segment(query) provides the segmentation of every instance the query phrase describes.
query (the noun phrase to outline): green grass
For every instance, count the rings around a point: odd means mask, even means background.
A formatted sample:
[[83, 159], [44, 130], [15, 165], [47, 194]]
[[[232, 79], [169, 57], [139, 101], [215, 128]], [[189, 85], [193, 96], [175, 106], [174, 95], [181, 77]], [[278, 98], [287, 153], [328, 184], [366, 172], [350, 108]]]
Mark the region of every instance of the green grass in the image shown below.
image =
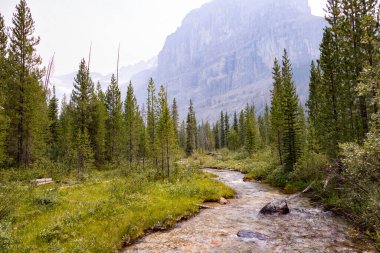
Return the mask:
[[221, 183], [211, 178], [211, 176], [189, 168], [177, 168], [176, 172], [170, 180], [153, 180], [148, 178], [147, 173], [135, 172], [127, 176], [119, 170], [112, 171], [92, 172], [88, 181], [71, 184], [56, 183], [37, 187], [27, 183], [7, 183], [0, 187], [0, 198], [11, 200], [12, 208], [0, 222], [0, 252], [110, 252], [118, 250], [125, 244], [130, 243], [143, 235], [145, 231], [150, 230], [164, 229], [173, 226], [179, 219], [196, 214], [199, 209], [197, 205], [206, 201], [217, 201], [221, 196], [229, 198], [234, 195], [234, 191]]

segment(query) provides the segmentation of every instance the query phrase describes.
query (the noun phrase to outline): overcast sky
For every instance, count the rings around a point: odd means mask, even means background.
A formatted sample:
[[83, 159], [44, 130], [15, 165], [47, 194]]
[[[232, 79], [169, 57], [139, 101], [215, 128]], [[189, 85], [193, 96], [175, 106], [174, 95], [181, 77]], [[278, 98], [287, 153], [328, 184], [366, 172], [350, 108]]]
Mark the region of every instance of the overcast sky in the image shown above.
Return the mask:
[[[35, 34], [41, 36], [41, 42], [37, 52], [44, 58], [44, 65], [55, 51], [55, 75], [65, 74], [76, 70], [82, 57], [87, 57], [91, 41], [93, 45], [92, 49], [91, 70], [105, 74], [116, 70], [117, 47], [121, 42], [121, 52], [120, 65], [124, 66], [136, 63], [142, 60], [147, 60], [158, 54], [164, 44], [166, 36], [174, 32], [188, 12], [211, 0], [27, 0], [36, 24], [36, 30]], [[15, 6], [20, 0], [0, 0], [0, 13], [5, 16], [6, 25], [10, 25]], [[315, 15], [323, 16], [323, 10], [326, 0], [309, 0], [312, 11]]]

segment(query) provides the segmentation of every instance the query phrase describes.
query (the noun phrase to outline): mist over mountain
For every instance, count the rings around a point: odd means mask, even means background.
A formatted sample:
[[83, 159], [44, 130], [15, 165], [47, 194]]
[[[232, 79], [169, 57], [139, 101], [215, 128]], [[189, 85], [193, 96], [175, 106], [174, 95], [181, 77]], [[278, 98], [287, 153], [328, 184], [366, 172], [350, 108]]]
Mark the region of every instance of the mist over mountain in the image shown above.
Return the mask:
[[[142, 61], [136, 64], [119, 68], [119, 78], [120, 88], [124, 98], [129, 82], [133, 76], [139, 73], [143, 73], [147, 70], [154, 69], [157, 64], [157, 57], [155, 57], [146, 61]], [[73, 88], [74, 79], [77, 75], [77, 71], [71, 73], [64, 75], [56, 76], [52, 77], [52, 82], [56, 87], [57, 97], [62, 98], [64, 94], [69, 97]], [[96, 86], [99, 81], [104, 91], [105, 91], [110, 83], [111, 79], [113, 73], [105, 75], [95, 72], [90, 72], [91, 78]], [[134, 88], [140, 88], [136, 84]], [[143, 84], [141, 86], [145, 87], [147, 85]], [[114, 72], [115, 76], [116, 76], [116, 71]]]
[[149, 78], [153, 77], [157, 85], [165, 84], [171, 98], [176, 97], [181, 106], [180, 111], [183, 118], [187, 110], [188, 100], [193, 99], [197, 114], [200, 119], [213, 121], [218, 117], [220, 110], [232, 111], [241, 109], [245, 104], [254, 102], [259, 112], [270, 102], [270, 92], [272, 84], [271, 75], [274, 58], [280, 58], [285, 47], [292, 62], [297, 88], [301, 101], [305, 101], [307, 95], [310, 64], [311, 60], [319, 57], [319, 47], [325, 22], [323, 18], [312, 15], [307, 0], [215, 0], [189, 13], [175, 33], [168, 36], [165, 44], [158, 56], [157, 65], [133, 76], [131, 81], [139, 87], [134, 89], [141, 104], [146, 99], [146, 88]]
[[[231, 112], [242, 109], [247, 103], [255, 103], [258, 113], [261, 113], [266, 103], [270, 104], [270, 91], [272, 87], [272, 69], [275, 56], [281, 61], [281, 57], [285, 48], [288, 52], [293, 65], [294, 78], [301, 101], [305, 103], [308, 93], [308, 86], [310, 63], [312, 59], [317, 59], [319, 55], [319, 48], [325, 23], [323, 18], [312, 15], [307, 0], [214, 0], [191, 12], [185, 17], [180, 27], [172, 34], [167, 37], [165, 44], [158, 56], [147, 61], [119, 69], [119, 85], [124, 99], [127, 86], [131, 79], [139, 104], [146, 102], [147, 84], [152, 76], [158, 89], [161, 84], [168, 88], [170, 100], [175, 96], [178, 101], [181, 118], [185, 117], [190, 97], [194, 102], [197, 115], [200, 119], [213, 121], [217, 119], [221, 110]], [[76, 72], [53, 78], [53, 82], [57, 87], [57, 93], [60, 98], [64, 93], [70, 95]], [[96, 73], [91, 73], [94, 83], [100, 82], [105, 91], [111, 80], [111, 74], [103, 75]]]

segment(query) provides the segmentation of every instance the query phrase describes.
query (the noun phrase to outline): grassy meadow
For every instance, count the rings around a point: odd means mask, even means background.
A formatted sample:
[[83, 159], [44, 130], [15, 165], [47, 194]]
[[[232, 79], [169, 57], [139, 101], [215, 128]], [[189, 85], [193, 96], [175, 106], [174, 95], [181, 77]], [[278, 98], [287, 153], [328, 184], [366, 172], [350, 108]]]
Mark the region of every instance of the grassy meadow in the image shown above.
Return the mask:
[[[233, 197], [234, 193], [232, 189], [213, 179], [208, 173], [204, 173], [193, 167], [183, 164], [177, 165], [170, 179], [158, 179], [151, 175], [156, 175], [154, 170], [134, 171], [115, 169], [90, 172], [86, 179], [77, 180], [69, 175], [62, 174], [57, 176], [56, 183], [37, 186], [28, 182], [37, 175], [46, 176], [46, 170], [32, 169], [26, 172], [17, 170], [1, 170], [0, 201], [0, 252], [109, 252], [116, 251], [142, 236], [145, 232], [169, 228], [183, 218], [196, 214], [199, 210], [198, 204], [208, 201], [216, 201], [221, 197]], [[20, 181], [13, 181], [15, 177]]]

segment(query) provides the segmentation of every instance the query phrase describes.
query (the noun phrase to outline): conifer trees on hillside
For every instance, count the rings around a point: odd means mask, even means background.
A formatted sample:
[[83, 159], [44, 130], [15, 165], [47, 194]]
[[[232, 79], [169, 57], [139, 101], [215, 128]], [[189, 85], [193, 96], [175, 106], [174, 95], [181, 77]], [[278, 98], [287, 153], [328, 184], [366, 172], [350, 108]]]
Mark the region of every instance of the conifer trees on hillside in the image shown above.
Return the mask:
[[[47, 106], [45, 102], [46, 92], [40, 83], [43, 71], [41, 67], [41, 59], [36, 52], [36, 47], [39, 43], [40, 39], [34, 36], [34, 22], [29, 8], [24, 0], [21, 0], [17, 6], [12, 21], [12, 26], [10, 30], [8, 56], [9, 68], [7, 72], [9, 75], [5, 86], [6, 100], [4, 105], [7, 116], [10, 121], [9, 130], [7, 136], [7, 152], [13, 164], [20, 166], [27, 166], [42, 155], [45, 148], [45, 136], [48, 123], [47, 116]], [[4, 44], [4, 36], [2, 35], [2, 41]]]

